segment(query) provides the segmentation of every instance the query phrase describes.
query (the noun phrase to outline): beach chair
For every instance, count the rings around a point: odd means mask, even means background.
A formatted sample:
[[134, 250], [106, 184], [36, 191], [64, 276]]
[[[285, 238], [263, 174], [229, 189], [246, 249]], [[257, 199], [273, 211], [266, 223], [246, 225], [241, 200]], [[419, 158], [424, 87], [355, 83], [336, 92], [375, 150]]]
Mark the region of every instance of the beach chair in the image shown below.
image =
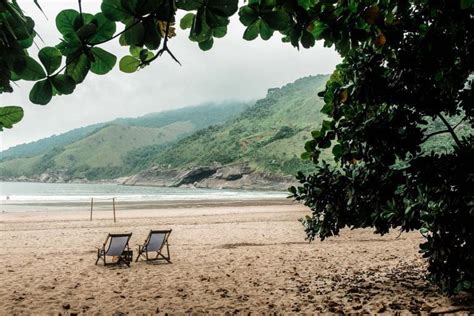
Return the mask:
[[[170, 257], [169, 247], [168, 240], [169, 236], [172, 230], [151, 230], [148, 235], [143, 245], [138, 245], [138, 255], [135, 262], [137, 262], [142, 255], [147, 261], [164, 260], [171, 264]], [[152, 252], [156, 252], [156, 256], [150, 258], [149, 253]], [[163, 254], [163, 250], [166, 245], [166, 255]]]
[[[109, 234], [106, 239], [102, 247], [97, 249], [97, 255], [96, 266], [99, 261], [102, 258], [105, 266], [110, 265], [118, 265], [123, 263], [130, 267], [130, 264], [133, 259], [133, 254], [129, 247], [129, 241], [133, 233], [125, 233], [123, 234]], [[106, 257], [116, 257], [119, 259], [115, 262], [107, 262]]]

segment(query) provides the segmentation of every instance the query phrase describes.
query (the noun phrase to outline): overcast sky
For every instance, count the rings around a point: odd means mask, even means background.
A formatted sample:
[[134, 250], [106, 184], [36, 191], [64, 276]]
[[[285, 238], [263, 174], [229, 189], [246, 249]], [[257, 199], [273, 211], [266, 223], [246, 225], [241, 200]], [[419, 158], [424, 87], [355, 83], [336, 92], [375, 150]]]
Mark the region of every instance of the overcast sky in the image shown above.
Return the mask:
[[[287, 43], [282, 43], [280, 35], [276, 33], [268, 42], [259, 39], [249, 42], [242, 39], [244, 28], [236, 16], [232, 19], [226, 38], [215, 40], [213, 49], [206, 52], [201, 51], [196, 44], [188, 40], [188, 30], [177, 29], [177, 36], [171, 40], [169, 46], [183, 65], [179, 66], [167, 56], [158, 60], [150, 66], [134, 74], [121, 73], [118, 69], [118, 64], [108, 75], [100, 76], [89, 73], [84, 83], [78, 86], [72, 95], [55, 97], [47, 106], [32, 105], [27, 98], [32, 84], [23, 81], [14, 87], [14, 93], [0, 95], [0, 105], [21, 105], [25, 111], [25, 118], [11, 129], [0, 133], [0, 142], [2, 150], [15, 145], [36, 140], [86, 125], [110, 120], [120, 117], [136, 117], [152, 112], [158, 112], [206, 102], [236, 99], [251, 100], [264, 97], [268, 88], [278, 87], [304, 76], [331, 73], [340, 59], [333, 49], [323, 48], [321, 41], [312, 49], [299, 51]], [[37, 41], [38, 46], [53, 46], [59, 43], [60, 33], [56, 30], [54, 21], [56, 14], [65, 8], [75, 8], [77, 1], [51, 0], [43, 0], [39, 1], [48, 18], [48, 21], [30, 0], [18, 0], [24, 11], [36, 21], [36, 30], [45, 42]], [[102, 46], [120, 58], [128, 53], [128, 49], [115, 43]], [[98, 13], [101, 1], [97, 0], [83, 1], [83, 12]], [[33, 48], [30, 53], [36, 58], [37, 49]]]

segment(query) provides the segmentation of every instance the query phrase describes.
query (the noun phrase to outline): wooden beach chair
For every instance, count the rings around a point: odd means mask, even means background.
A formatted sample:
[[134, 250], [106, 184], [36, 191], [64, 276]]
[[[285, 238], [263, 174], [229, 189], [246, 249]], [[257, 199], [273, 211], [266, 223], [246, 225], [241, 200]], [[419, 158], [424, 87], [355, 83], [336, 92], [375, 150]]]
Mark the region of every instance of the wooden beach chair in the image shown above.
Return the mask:
[[[170, 257], [169, 247], [168, 240], [169, 236], [172, 230], [151, 230], [148, 235], [143, 245], [138, 245], [138, 255], [135, 262], [137, 262], [142, 255], [147, 261], [164, 260], [171, 264]], [[156, 252], [156, 256], [150, 258], [149, 253], [152, 252]], [[166, 255], [162, 253], [166, 245]]]
[[[110, 265], [118, 265], [123, 263], [130, 267], [130, 264], [133, 259], [133, 254], [129, 247], [129, 241], [133, 233], [113, 234], [109, 233], [102, 247], [97, 249], [97, 255], [96, 266], [99, 261], [102, 258], [105, 266]], [[106, 257], [116, 257], [119, 259], [114, 262], [107, 262]]]

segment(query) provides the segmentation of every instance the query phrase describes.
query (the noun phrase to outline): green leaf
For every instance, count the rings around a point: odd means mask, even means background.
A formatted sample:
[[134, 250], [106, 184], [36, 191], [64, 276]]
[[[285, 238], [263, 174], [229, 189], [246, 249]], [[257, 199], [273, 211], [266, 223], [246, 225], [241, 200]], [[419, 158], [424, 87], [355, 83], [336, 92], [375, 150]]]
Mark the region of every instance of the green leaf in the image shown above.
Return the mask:
[[323, 149], [326, 149], [330, 147], [331, 145], [331, 141], [327, 139], [324, 140], [318, 144], [319, 147]]
[[132, 56], [125, 56], [120, 60], [119, 65], [119, 67], [122, 72], [128, 73], [132, 73], [136, 71], [140, 65], [140, 61], [136, 58]]
[[74, 80], [77, 84], [82, 82], [85, 78], [91, 66], [90, 60], [88, 58], [83, 52], [78, 56], [67, 56], [66, 62], [67, 64], [66, 70], [66, 74], [70, 75]]
[[190, 35], [189, 37], [192, 41], [201, 42], [205, 41], [212, 37], [212, 30], [207, 23], [206, 19], [206, 15], [203, 12], [199, 11], [195, 18], [195, 21], [192, 28], [191, 29]]
[[15, 70], [16, 74], [17, 74], [19, 79], [21, 79], [31, 81], [36, 81], [42, 79], [46, 77], [46, 74], [43, 68], [37, 61], [32, 58], [28, 56], [24, 56], [24, 57], [20, 66], [16, 65], [20, 70]]
[[217, 14], [221, 16], [228, 17], [233, 15], [238, 9], [238, 0], [208, 0], [207, 3], [208, 8], [210, 9]]
[[429, 233], [429, 229], [425, 227], [421, 227], [419, 231], [420, 231], [421, 234], [425, 235]]
[[343, 150], [342, 146], [340, 144], [336, 144], [333, 148], [332, 150], [332, 154], [333, 154], [336, 160], [340, 158], [342, 156]]
[[50, 79], [53, 86], [56, 90], [58, 92], [61, 94], [70, 94], [75, 90], [76, 84], [74, 80], [71, 76], [64, 74], [58, 74]]
[[142, 50], [142, 48], [137, 46], [130, 46], [129, 51], [132, 56], [138, 58], [140, 57], [140, 54]]
[[244, 33], [243, 38], [248, 41], [253, 40], [259, 35], [259, 22], [258, 20], [252, 24], [248, 26]]
[[312, 138], [315, 139], [319, 139], [321, 136], [321, 132], [319, 130], [315, 130], [311, 132]]
[[29, 98], [31, 102], [37, 104], [41, 105], [45, 105], [51, 101], [53, 93], [51, 82], [48, 79], [36, 82], [31, 91], [30, 90]]
[[187, 13], [180, 21], [180, 28], [184, 30], [192, 27], [192, 26], [194, 20], [195, 14], [193, 13]]
[[306, 10], [310, 9], [311, 7], [315, 5], [316, 1], [317, 0], [298, 0], [298, 5], [302, 7]]
[[72, 9], [68, 9], [60, 12], [56, 17], [56, 26], [59, 31], [64, 35], [71, 33], [75, 33], [76, 30], [74, 26], [74, 23], [77, 17], [79, 17], [79, 12], [76, 11]]
[[267, 22], [270, 27], [275, 30], [282, 31], [286, 30], [290, 25], [290, 18], [287, 12], [282, 10], [278, 10], [276, 11], [272, 11], [262, 15], [262, 19], [266, 22]]
[[78, 29], [76, 33], [79, 38], [79, 39], [83, 40], [87, 39], [93, 35], [96, 34], [97, 29], [97, 25], [96, 25], [93, 23], [89, 23], [82, 26]]
[[49, 75], [51, 74], [59, 68], [61, 64], [62, 57], [61, 53], [58, 48], [52, 47], [44, 47], [39, 51], [38, 56], [41, 62]]
[[309, 32], [305, 30], [304, 30], [302, 34], [301, 41], [303, 47], [305, 48], [309, 48], [314, 46], [315, 44], [315, 39], [313, 35]]
[[212, 28], [214, 28], [222, 26], [226, 26], [229, 24], [229, 20], [227, 17], [219, 15], [215, 13], [210, 9], [206, 9], [208, 10], [205, 10], [206, 14], [206, 20], [208, 25]]
[[95, 34], [89, 39], [89, 43], [93, 44], [108, 40], [109, 39], [113, 36], [116, 31], [116, 26], [115, 22], [112, 21], [107, 18], [104, 14], [100, 13], [99, 13], [94, 16], [94, 20], [93, 21], [97, 23], [97, 28]]
[[154, 50], [159, 48], [161, 41], [161, 34], [158, 29], [156, 25], [156, 21], [152, 19], [148, 19], [143, 22], [144, 29], [144, 33], [143, 44], [149, 49]]
[[213, 36], [217, 38], [221, 38], [225, 36], [227, 32], [227, 26], [220, 26], [222, 27], [217, 27], [212, 30], [212, 32]]
[[19, 40], [18, 43], [22, 48], [26, 49], [32, 46], [32, 45], [34, 41], [34, 40], [33, 36], [30, 37], [24, 40]]
[[130, 12], [129, 12], [121, 5], [121, 1], [119, 0], [103, 0], [101, 6], [101, 10], [105, 17], [106, 17], [112, 21], [123, 21], [128, 18], [132, 16]]
[[202, 1], [196, 0], [181, 0], [175, 3], [178, 9], [181, 9], [187, 11], [192, 11], [196, 10], [202, 6]]
[[141, 62], [145, 62], [149, 60], [154, 57], [154, 56], [153, 52], [150, 52], [150, 51], [146, 49], [142, 49], [139, 53], [138, 59], [139, 58]]
[[207, 40], [202, 42], [198, 42], [200, 43], [198, 44], [201, 50], [206, 51], [211, 49], [213, 45], [213, 38], [211, 38]]
[[70, 55], [74, 53], [80, 49], [82, 44], [81, 43], [79, 39], [76, 35], [75, 33], [71, 34], [65, 35], [63, 39], [61, 39], [61, 43], [55, 46], [57, 47], [64, 56]]
[[243, 6], [245, 7], [241, 7], [239, 11], [239, 19], [243, 25], [248, 26], [255, 22], [258, 18], [258, 13], [252, 8], [248, 6]]
[[333, 107], [331, 103], [324, 103], [326, 104], [322, 107], [321, 112], [322, 113], [327, 115], [331, 115], [333, 110]]
[[13, 125], [19, 122], [20, 122], [24, 115], [24, 112], [22, 108], [17, 106], [6, 106], [4, 107], [0, 107], [0, 131], [2, 131], [4, 127], [5, 128], [12, 128]]
[[158, 9], [162, 3], [162, 1], [160, 0], [122, 0], [121, 3], [124, 9], [125, 9], [131, 13], [136, 17], [141, 16], [145, 16]]
[[259, 21], [260, 25], [260, 35], [263, 40], [267, 40], [271, 38], [274, 32], [270, 27], [264, 20], [261, 20]]
[[309, 29], [315, 38], [319, 40], [320, 38], [321, 40], [323, 36], [322, 35], [324, 31], [328, 29], [328, 26], [324, 23], [320, 21], [314, 21], [311, 25]]
[[[143, 41], [145, 33], [145, 29], [143, 23], [139, 22], [140, 23], [136, 24], [126, 31], [122, 36], [124, 37], [125, 41], [128, 45], [141, 45]], [[133, 22], [128, 24], [127, 24], [126, 28], [131, 26]]]
[[95, 58], [91, 65], [91, 71], [96, 74], [101, 75], [105, 74], [112, 70], [115, 65], [117, 60], [116, 56], [98, 47], [93, 47], [91, 50], [92, 56]]
[[311, 153], [309, 152], [305, 152], [301, 154], [301, 159], [305, 160], [309, 160], [311, 157]]

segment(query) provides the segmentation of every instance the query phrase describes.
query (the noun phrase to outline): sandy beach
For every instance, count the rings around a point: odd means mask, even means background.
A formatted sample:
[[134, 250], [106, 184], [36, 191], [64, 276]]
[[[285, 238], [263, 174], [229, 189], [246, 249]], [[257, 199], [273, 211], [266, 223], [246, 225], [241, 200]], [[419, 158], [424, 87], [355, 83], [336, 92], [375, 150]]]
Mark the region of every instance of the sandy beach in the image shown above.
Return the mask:
[[[473, 304], [467, 299], [452, 300], [440, 294], [424, 278], [425, 262], [418, 253], [418, 245], [423, 239], [417, 232], [399, 235], [397, 231], [382, 237], [373, 234], [370, 230], [343, 231], [341, 236], [324, 241], [306, 242], [302, 226], [297, 220], [309, 212], [305, 207], [283, 200], [276, 201], [214, 202], [199, 201], [175, 203], [120, 205], [117, 211], [117, 223], [113, 222], [111, 210], [95, 211], [93, 220], [89, 221], [88, 206], [72, 205], [42, 206], [45, 210], [34, 212], [35, 206], [22, 206], [26, 212], [0, 212], [0, 267], [0, 315], [38, 314], [94, 314], [121, 315], [125, 314], [246, 313], [400, 313], [472, 312]], [[96, 247], [100, 246], [109, 232], [132, 232], [131, 246], [136, 254], [137, 244], [142, 243], [150, 229], [172, 229], [170, 244], [172, 264], [133, 263], [130, 268], [112, 268], [95, 265]]]

